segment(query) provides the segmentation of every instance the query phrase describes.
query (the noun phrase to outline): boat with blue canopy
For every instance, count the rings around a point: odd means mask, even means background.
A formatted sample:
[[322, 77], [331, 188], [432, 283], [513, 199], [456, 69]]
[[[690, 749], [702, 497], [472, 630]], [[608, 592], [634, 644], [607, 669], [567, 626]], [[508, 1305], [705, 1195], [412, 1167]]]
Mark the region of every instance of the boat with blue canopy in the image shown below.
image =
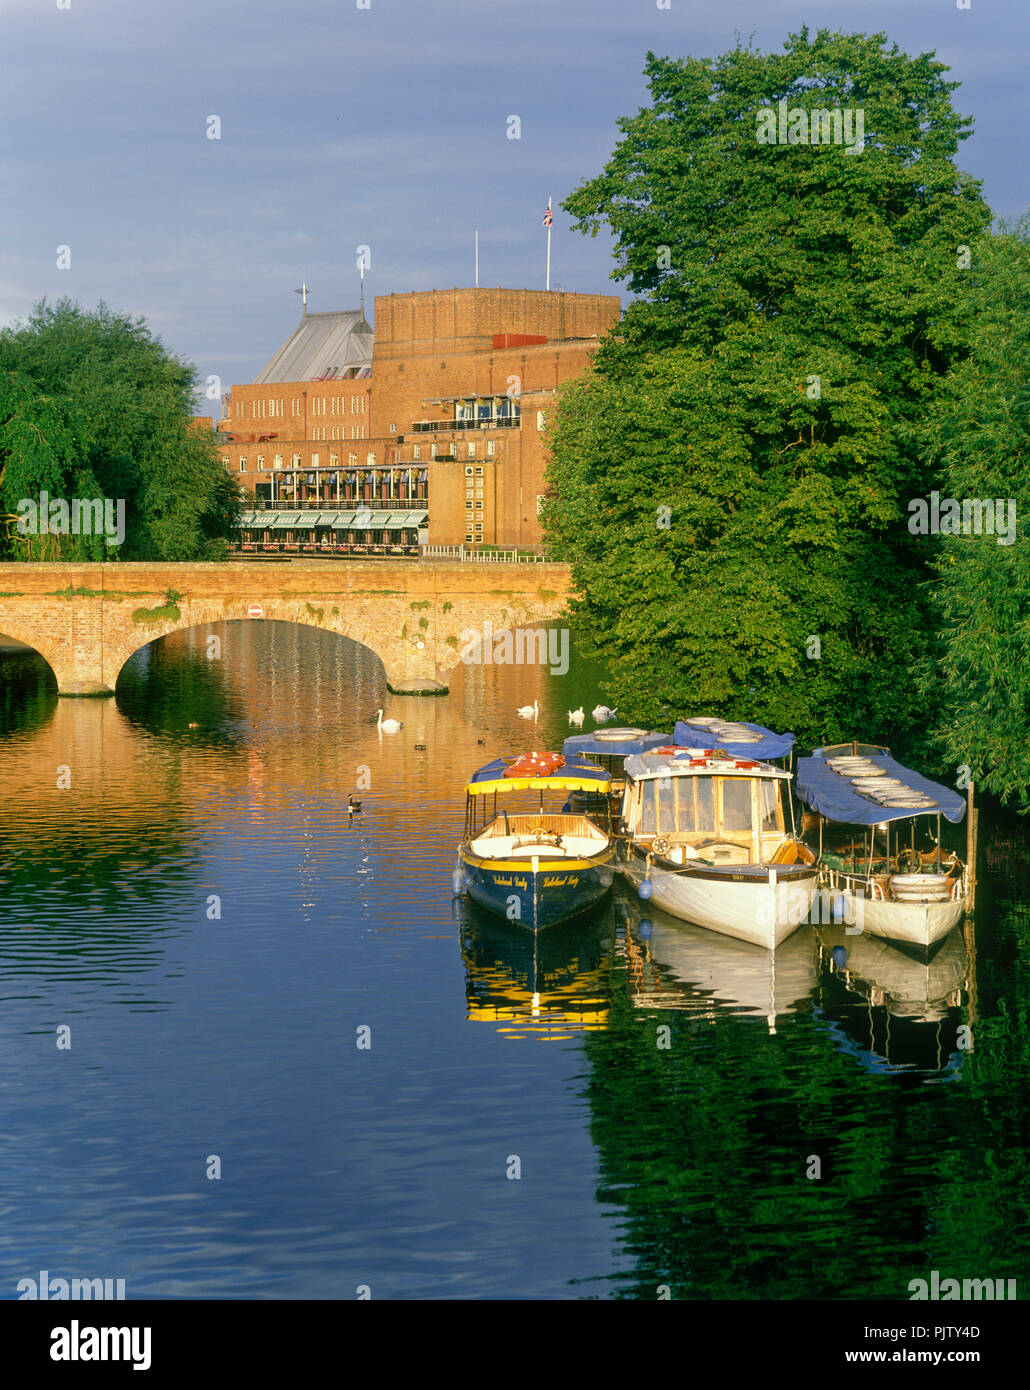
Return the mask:
[[795, 741], [793, 732], [778, 733], [757, 724], [729, 721], [708, 717], [692, 717], [675, 723], [673, 741], [676, 746], [720, 748], [735, 757], [757, 759], [768, 763], [790, 758]]
[[624, 791], [624, 763], [628, 756], [643, 753], [670, 743], [669, 734], [629, 727], [599, 728], [591, 733], [571, 735], [564, 740], [562, 750], [566, 757], [587, 758], [605, 769], [611, 778], [611, 790], [612, 806], [603, 805], [597, 793], [573, 793], [570, 799], [570, 808], [592, 815], [616, 813]]
[[750, 756], [738, 757], [725, 747], [665, 746], [625, 759], [626, 784], [621, 813], [620, 868], [642, 897], [682, 919], [755, 945], [774, 949], [806, 919], [819, 878], [814, 855], [794, 834], [793, 805], [788, 794], [791, 772]]
[[823, 885], [844, 898], [846, 920], [858, 930], [926, 951], [937, 943], [958, 924], [964, 914], [967, 885], [965, 866], [955, 853], [944, 854], [941, 842], [942, 819], [958, 825], [966, 813], [966, 800], [953, 789], [933, 781], [900, 764], [883, 745], [854, 743], [827, 746], [798, 761], [796, 794], [812, 812], [802, 824], [812, 839], [818, 830], [818, 857]]
[[615, 842], [610, 827], [581, 812], [549, 809], [544, 798], [566, 799], [577, 793], [596, 795], [605, 807], [610, 805], [610, 777], [605, 769], [583, 757], [534, 752], [515, 758], [498, 758], [476, 771], [467, 783], [465, 828], [454, 876], [454, 893], [466, 893], [484, 907], [534, 932], [568, 919], [598, 904], [610, 890], [614, 879]]

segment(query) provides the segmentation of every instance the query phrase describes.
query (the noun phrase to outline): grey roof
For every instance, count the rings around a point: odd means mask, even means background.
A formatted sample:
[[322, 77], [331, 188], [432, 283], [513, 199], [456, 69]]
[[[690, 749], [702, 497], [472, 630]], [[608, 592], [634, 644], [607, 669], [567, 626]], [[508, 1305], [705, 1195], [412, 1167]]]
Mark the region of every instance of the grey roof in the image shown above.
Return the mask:
[[374, 334], [359, 308], [355, 310], [305, 314], [297, 328], [254, 379], [255, 384], [271, 382], [345, 378], [352, 368], [356, 375], [367, 376], [371, 368]]

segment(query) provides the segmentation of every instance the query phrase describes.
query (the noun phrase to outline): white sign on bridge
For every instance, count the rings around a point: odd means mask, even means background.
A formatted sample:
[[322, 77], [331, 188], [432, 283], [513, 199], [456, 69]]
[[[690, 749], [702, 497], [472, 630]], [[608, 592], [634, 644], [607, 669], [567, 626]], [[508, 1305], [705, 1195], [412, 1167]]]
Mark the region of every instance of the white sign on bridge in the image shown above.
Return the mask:
[[248, 616], [251, 618], [263, 618], [263, 609], [261, 605], [251, 604], [248, 609]]

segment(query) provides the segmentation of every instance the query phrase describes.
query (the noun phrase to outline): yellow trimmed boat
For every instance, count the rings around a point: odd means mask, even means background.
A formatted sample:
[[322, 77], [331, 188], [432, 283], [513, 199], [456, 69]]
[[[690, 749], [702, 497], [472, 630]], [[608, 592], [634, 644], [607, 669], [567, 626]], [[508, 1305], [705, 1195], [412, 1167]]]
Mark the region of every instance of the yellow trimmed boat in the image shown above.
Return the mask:
[[609, 773], [583, 758], [566, 759], [562, 754], [531, 754], [514, 759], [499, 758], [475, 772], [467, 785], [465, 830], [454, 875], [454, 893], [466, 893], [482, 906], [534, 932], [575, 916], [598, 904], [610, 890], [614, 877], [615, 842], [609, 828], [568, 809], [568, 802], [558, 811], [545, 808], [545, 796], [566, 798], [576, 792], [610, 793]]

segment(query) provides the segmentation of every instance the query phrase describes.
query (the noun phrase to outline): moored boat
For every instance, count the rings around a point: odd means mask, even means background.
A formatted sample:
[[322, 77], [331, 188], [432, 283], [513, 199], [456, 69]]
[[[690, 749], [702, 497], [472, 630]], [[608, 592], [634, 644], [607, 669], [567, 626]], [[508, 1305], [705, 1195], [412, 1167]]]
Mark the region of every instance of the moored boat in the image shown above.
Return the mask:
[[465, 834], [459, 847], [454, 887], [456, 893], [466, 892], [482, 906], [533, 931], [562, 922], [598, 904], [610, 890], [614, 877], [615, 841], [609, 829], [583, 813], [545, 809], [545, 795], [564, 798], [575, 792], [597, 795], [607, 804], [610, 782], [607, 771], [585, 759], [550, 753], [531, 753], [515, 759], [498, 758], [475, 772], [466, 787]]
[[[818, 831], [818, 857], [823, 887], [841, 896], [845, 905], [844, 917], [856, 934], [861, 931], [925, 951], [935, 947], [963, 918], [967, 885], [965, 867], [955, 854], [941, 853], [941, 817], [958, 824], [965, 814], [966, 802], [958, 793], [903, 766], [880, 744], [846, 744], [825, 747], [798, 761], [797, 794], [813, 814], [806, 818], [813, 841]], [[935, 837], [927, 817], [936, 822]]]
[[738, 757], [725, 748], [667, 746], [625, 759], [626, 786], [622, 811], [621, 869], [640, 894], [673, 915], [743, 941], [771, 948], [787, 938], [807, 917], [818, 876], [814, 854], [800, 842], [793, 829], [793, 809], [788, 794], [791, 772], [750, 757]]
[[624, 789], [624, 765], [626, 757], [644, 752], [671, 742], [669, 734], [628, 727], [598, 729], [591, 733], [568, 736], [563, 742], [562, 751], [566, 757], [585, 758], [606, 770], [611, 778], [610, 792], [611, 806], [597, 793], [573, 793], [570, 799], [570, 808], [595, 816], [617, 816]]

